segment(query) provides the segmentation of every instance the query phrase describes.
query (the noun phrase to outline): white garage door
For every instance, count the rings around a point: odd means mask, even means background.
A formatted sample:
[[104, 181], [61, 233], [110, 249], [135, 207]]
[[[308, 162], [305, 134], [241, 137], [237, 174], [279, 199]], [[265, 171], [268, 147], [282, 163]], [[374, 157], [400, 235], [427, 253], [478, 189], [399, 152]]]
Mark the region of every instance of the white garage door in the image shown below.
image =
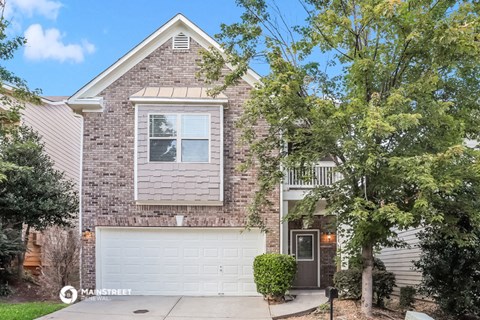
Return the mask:
[[257, 295], [252, 268], [254, 257], [265, 251], [265, 236], [259, 230], [244, 231], [237, 229], [193, 229], [125, 228], [98, 228], [96, 234], [96, 261], [97, 289], [132, 289], [133, 294], [142, 295]]

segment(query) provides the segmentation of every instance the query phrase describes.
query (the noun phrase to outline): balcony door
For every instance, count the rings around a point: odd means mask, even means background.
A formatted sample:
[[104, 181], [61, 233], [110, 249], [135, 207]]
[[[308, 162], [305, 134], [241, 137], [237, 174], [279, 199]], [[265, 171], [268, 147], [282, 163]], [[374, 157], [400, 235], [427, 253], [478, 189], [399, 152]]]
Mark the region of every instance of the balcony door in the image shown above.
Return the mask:
[[319, 274], [320, 269], [319, 266], [319, 230], [291, 230], [290, 242], [291, 254], [295, 256], [297, 263], [297, 272], [293, 286], [299, 288], [316, 288], [320, 286], [319, 279], [320, 281]]

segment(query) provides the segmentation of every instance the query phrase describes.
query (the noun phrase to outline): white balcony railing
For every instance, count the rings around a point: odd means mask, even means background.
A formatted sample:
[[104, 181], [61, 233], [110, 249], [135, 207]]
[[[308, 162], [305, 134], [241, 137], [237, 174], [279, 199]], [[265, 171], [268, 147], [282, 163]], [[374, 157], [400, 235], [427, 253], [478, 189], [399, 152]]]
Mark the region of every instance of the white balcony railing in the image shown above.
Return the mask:
[[321, 163], [323, 164], [316, 165], [310, 168], [298, 168], [287, 170], [286, 175], [286, 187], [290, 189], [299, 188], [297, 189], [312, 188], [318, 186], [328, 186], [333, 184], [338, 181], [342, 178], [340, 173], [334, 172], [335, 164], [331, 163]]

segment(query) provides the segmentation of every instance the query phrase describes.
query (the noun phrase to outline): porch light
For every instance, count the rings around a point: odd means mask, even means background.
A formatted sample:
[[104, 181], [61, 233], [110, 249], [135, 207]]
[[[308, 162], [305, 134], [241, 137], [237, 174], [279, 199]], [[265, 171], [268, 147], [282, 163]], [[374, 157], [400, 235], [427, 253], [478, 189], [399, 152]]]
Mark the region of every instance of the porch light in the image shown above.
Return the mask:
[[322, 232], [321, 235], [321, 242], [328, 243], [334, 243], [336, 239], [335, 233], [333, 232], [327, 231], [329, 232]]
[[88, 228], [87, 228], [82, 231], [82, 238], [85, 239], [89, 239], [93, 238], [94, 233]]

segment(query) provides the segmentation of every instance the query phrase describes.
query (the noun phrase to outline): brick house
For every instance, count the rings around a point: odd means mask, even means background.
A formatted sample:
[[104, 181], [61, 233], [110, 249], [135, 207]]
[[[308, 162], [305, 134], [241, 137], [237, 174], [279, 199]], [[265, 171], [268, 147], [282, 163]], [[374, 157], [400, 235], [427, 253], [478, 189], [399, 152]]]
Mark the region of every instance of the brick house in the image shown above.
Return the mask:
[[237, 172], [237, 166], [245, 161], [246, 148], [238, 146], [241, 130], [234, 125], [242, 113], [242, 106], [260, 77], [250, 69], [238, 85], [215, 97], [207, 96], [207, 85], [195, 76], [200, 58], [199, 51], [213, 47], [221, 50], [217, 42], [181, 14], [173, 18], [69, 98], [67, 102], [72, 109], [83, 116], [83, 124], [80, 226], [82, 231], [81, 278], [83, 288], [119, 288], [132, 289], [134, 294], [156, 295], [256, 295], [252, 269], [253, 257], [264, 252], [280, 252], [297, 255], [299, 269], [295, 286], [315, 288], [329, 286], [336, 267], [334, 261], [336, 246], [335, 231], [328, 225], [329, 217], [322, 215], [325, 204], [320, 202], [313, 227], [303, 228], [302, 222], [282, 222], [282, 218], [314, 183], [333, 183], [331, 172], [332, 163], [325, 161], [314, 168], [318, 179], [310, 183], [297, 179], [295, 172], [287, 172], [285, 182], [270, 196], [274, 206], [263, 213], [269, 232], [263, 233], [256, 229], [245, 231], [247, 209], [256, 189], [255, 171]]

